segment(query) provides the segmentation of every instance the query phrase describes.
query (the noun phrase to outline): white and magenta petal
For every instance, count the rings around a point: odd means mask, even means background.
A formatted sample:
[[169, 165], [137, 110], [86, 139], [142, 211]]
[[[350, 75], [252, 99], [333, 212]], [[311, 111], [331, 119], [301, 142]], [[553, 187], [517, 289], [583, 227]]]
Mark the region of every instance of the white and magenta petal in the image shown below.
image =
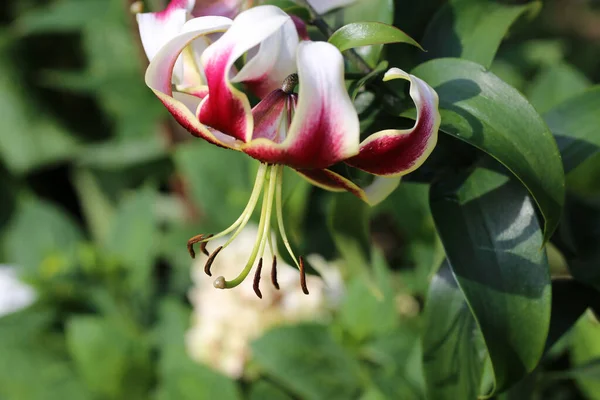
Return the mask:
[[360, 144], [360, 150], [359, 154], [345, 161], [350, 165], [375, 175], [396, 176], [406, 175], [421, 166], [433, 150], [437, 142], [438, 132], [441, 119], [438, 108], [438, 96], [434, 89], [422, 80], [397, 68], [392, 68], [385, 74], [384, 81], [395, 79], [405, 79], [410, 81], [410, 95], [415, 103], [417, 111], [417, 118], [415, 124], [411, 129], [401, 130], [388, 129], [378, 132], [370, 136]]
[[296, 72], [296, 52], [299, 41], [299, 38], [295, 23], [291, 17], [282, 27], [272, 35], [260, 44], [256, 54], [249, 58], [244, 66], [232, 80], [232, 82], [244, 82], [256, 96], [262, 98], [274, 90], [278, 89], [285, 78], [291, 74]]
[[159, 51], [167, 42], [178, 34], [185, 23], [187, 19], [187, 10], [183, 7], [179, 7], [180, 0], [174, 0], [164, 11], [155, 13], [141, 13], [136, 16], [138, 24], [141, 41], [145, 52], [150, 62]]
[[209, 89], [209, 95], [201, 104], [199, 111], [199, 117], [202, 122], [220, 131], [235, 137], [244, 142], [248, 142], [252, 138], [253, 123], [249, 101], [245, 94], [234, 87], [230, 79], [230, 74], [235, 61], [249, 51], [268, 39], [270, 43], [280, 45], [281, 39], [270, 40], [271, 35], [277, 34], [280, 29], [290, 21], [290, 17], [277, 7], [271, 6], [260, 6], [241, 13], [234, 21], [230, 29], [204, 52], [201, 59], [204, 68]]
[[367, 203], [371, 205], [375, 205], [379, 203], [389, 196], [399, 185], [401, 177], [381, 177], [377, 176], [370, 185], [363, 189], [348, 179], [328, 169], [302, 170], [295, 170], [311, 183], [316, 186], [329, 191], [337, 192], [348, 191]]
[[196, 0], [195, 5], [191, 10], [192, 17], [211, 16], [222, 16], [230, 18], [234, 18], [238, 13], [241, 7], [242, 0]]
[[293, 118], [286, 137], [279, 144], [260, 138], [260, 131], [256, 130], [256, 139], [244, 146], [242, 150], [251, 156], [264, 162], [284, 164], [295, 168], [306, 169], [322, 169], [348, 158], [358, 153], [359, 137], [359, 119], [344, 85], [344, 63], [341, 53], [333, 46], [325, 42], [300, 42], [298, 49], [298, 71], [299, 85], [298, 100]]
[[201, 97], [206, 95], [206, 90], [202, 87], [195, 88], [191, 93], [199, 96], [181, 93], [173, 95], [171, 81], [173, 70], [181, 52], [194, 40], [199, 37], [225, 31], [231, 24], [231, 20], [224, 17], [203, 17], [192, 20], [185, 24], [179, 33], [167, 43], [163, 47], [152, 60], [146, 72], [146, 83], [163, 103], [179, 123], [194, 135], [205, 139], [212, 143], [226, 147], [235, 147], [235, 139], [212, 131], [200, 123], [195, 115], [196, 109], [201, 101]]

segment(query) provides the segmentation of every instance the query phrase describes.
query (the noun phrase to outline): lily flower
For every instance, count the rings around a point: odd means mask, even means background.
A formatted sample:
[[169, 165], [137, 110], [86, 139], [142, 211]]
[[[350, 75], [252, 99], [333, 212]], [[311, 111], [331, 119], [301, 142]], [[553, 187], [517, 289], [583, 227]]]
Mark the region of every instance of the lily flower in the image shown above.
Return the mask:
[[[410, 94], [417, 107], [417, 121], [411, 130], [386, 130], [373, 134], [361, 143], [358, 115], [345, 87], [343, 56], [337, 48], [326, 42], [301, 41], [293, 21], [286, 13], [274, 6], [258, 6], [239, 14], [234, 21], [224, 17], [201, 17], [190, 20], [152, 58], [146, 74], [146, 82], [178, 122], [192, 134], [218, 146], [245, 153], [261, 162], [248, 204], [238, 219], [230, 227], [215, 235], [198, 235], [188, 242], [189, 253], [194, 257], [193, 244], [200, 243], [200, 250], [209, 256], [204, 270], [209, 276], [215, 257], [237, 237], [248, 222], [262, 194], [261, 214], [256, 242], [246, 265], [235, 279], [227, 280], [221, 276], [213, 283], [216, 288], [233, 288], [247, 277], [258, 258], [255, 279], [260, 279], [263, 253], [271, 235], [271, 220], [274, 213], [283, 243], [300, 271], [300, 281], [304, 292], [308, 293], [305, 282], [303, 260], [294, 255], [285, 232], [282, 209], [282, 171], [285, 166], [291, 167], [315, 185], [333, 191], [348, 191], [372, 204], [381, 201], [395, 189], [401, 176], [414, 170], [424, 162], [435, 146], [440, 119], [437, 93], [423, 81], [396, 68], [391, 68], [383, 80], [405, 79], [410, 82]], [[365, 190], [328, 168], [341, 162], [379, 176]], [[206, 242], [231, 234], [230, 239], [209, 254], [206, 248]], [[177, 63], [183, 54], [184, 71], [191, 71], [183, 86], [176, 73]], [[240, 83], [262, 99], [253, 108]], [[238, 73], [234, 64], [245, 57], [245, 63]]]

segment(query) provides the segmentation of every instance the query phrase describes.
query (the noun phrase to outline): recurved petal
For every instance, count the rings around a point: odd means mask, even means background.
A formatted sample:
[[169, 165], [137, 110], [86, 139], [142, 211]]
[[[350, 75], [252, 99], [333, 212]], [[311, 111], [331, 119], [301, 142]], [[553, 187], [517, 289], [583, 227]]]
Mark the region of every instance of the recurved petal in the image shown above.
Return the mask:
[[232, 18], [237, 14], [241, 6], [242, 0], [198, 0], [193, 8], [191, 12], [194, 17], [207, 16], [222, 16]]
[[410, 81], [410, 95], [415, 103], [417, 111], [417, 119], [412, 129], [398, 130], [391, 129], [378, 132], [370, 136], [360, 144], [360, 150], [359, 154], [345, 161], [350, 165], [370, 173], [378, 175], [404, 175], [413, 171], [423, 164], [426, 159], [431, 153], [437, 142], [438, 131], [441, 119], [438, 108], [438, 96], [434, 89], [422, 80], [397, 68], [392, 68], [384, 75], [384, 81], [401, 78]]
[[205, 139], [212, 143], [222, 146], [231, 148], [235, 147], [235, 138], [213, 132], [199, 122], [195, 115], [196, 110], [201, 100], [199, 95], [204, 95], [206, 91], [201, 86], [191, 93], [197, 96], [182, 93], [178, 93], [174, 96], [172, 91], [171, 78], [176, 61], [184, 48], [192, 41], [201, 36], [224, 31], [232, 24], [230, 19], [222, 17], [202, 17], [190, 21], [184, 25], [181, 32], [164, 45], [152, 60], [146, 72], [146, 84], [150, 87], [180, 124], [194, 135]]
[[280, 144], [263, 139], [256, 139], [243, 147], [244, 152], [264, 162], [284, 164], [295, 168], [308, 169], [322, 169], [357, 154], [359, 141], [359, 122], [357, 114], [346, 90], [344, 82], [344, 63], [341, 53], [333, 46], [325, 42], [301, 42], [298, 47], [298, 69], [299, 85], [298, 100], [293, 118], [286, 137]]
[[375, 205], [387, 198], [399, 185], [401, 178], [400, 176], [394, 177], [385, 177], [377, 176], [370, 185], [363, 189], [348, 179], [328, 169], [304, 170], [295, 170], [311, 183], [323, 189], [335, 192], [347, 191], [353, 194], [367, 203], [371, 205]]
[[181, 0], [173, 0], [170, 4], [164, 11], [155, 13], [141, 13], [136, 15], [142, 44], [148, 58], [151, 62], [162, 46], [178, 34], [185, 23], [187, 18], [187, 11], [184, 7], [180, 7]]
[[[280, 40], [271, 40], [270, 37], [278, 32], [290, 19], [288, 15], [278, 8], [273, 6], [258, 6], [250, 9], [240, 14], [234, 21], [230, 29], [204, 52], [201, 58], [205, 71], [209, 91], [209, 95], [201, 105], [199, 115], [201, 121], [214, 128], [246, 142], [251, 139], [253, 124], [250, 105], [247, 96], [232, 85], [229, 75], [235, 61], [245, 53], [263, 42], [267, 45], [278, 46], [271, 57], [277, 56]], [[269, 52], [269, 48], [263, 51]]]
[[280, 29], [260, 44], [257, 52], [248, 60], [244, 66], [232, 80], [232, 82], [244, 82], [253, 92], [257, 96], [263, 98], [274, 90], [278, 89], [285, 78], [291, 74], [296, 72], [296, 52], [299, 41], [298, 31], [293, 19], [290, 17], [283, 25]]

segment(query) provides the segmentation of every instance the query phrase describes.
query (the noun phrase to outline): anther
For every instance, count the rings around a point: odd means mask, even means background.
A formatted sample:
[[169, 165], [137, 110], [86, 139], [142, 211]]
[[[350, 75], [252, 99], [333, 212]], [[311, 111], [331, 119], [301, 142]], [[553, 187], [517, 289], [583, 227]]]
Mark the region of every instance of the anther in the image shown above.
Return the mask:
[[204, 237], [202, 242], [200, 243], [199, 248], [204, 255], [209, 256], [209, 253], [206, 248], [208, 241], [208, 239], [212, 238], [214, 235], [212, 234], [210, 234], [205, 237]]
[[298, 83], [298, 74], [294, 73], [285, 78], [282, 85], [281, 90], [288, 94], [291, 94]]
[[273, 259], [271, 273], [271, 280], [274, 287], [278, 290], [280, 289], [280, 287], [277, 280], [277, 259], [275, 255], [274, 254]]
[[307, 286], [305, 272], [304, 262], [302, 256], [300, 256], [299, 259], [300, 280], [301, 287], [304, 294], [308, 295], [309, 293]]
[[226, 282], [224, 277], [222, 276], [218, 276], [220, 277], [216, 278], [213, 284], [214, 287], [218, 289], [225, 289], [226, 287]]
[[223, 248], [223, 246], [219, 246], [209, 257], [206, 262], [204, 269], [204, 271], [208, 276], [212, 276], [210, 269], [215, 259], [218, 254]]
[[195, 236], [188, 240], [187, 244], [187, 248], [190, 255], [194, 260], [196, 255], [196, 254], [193, 248], [193, 245], [200, 242], [200, 246], [199, 247], [200, 251], [206, 255], [207, 256], [209, 256], [209, 253], [206, 248], [207, 242], [203, 241], [206, 239], [210, 239], [213, 235], [212, 234], [207, 236], [204, 235], [204, 234], [200, 234]]
[[253, 283], [253, 287], [254, 291], [259, 298], [262, 299], [262, 294], [259, 287], [262, 269], [262, 263], [263, 261], [262, 256], [259, 260], [257, 268], [255, 272], [254, 280]]

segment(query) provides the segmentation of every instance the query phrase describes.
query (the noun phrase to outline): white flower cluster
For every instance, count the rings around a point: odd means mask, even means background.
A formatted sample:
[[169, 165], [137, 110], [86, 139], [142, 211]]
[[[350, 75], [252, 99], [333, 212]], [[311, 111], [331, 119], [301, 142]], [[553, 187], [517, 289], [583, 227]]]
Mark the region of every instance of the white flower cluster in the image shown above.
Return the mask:
[[[243, 376], [245, 366], [250, 357], [250, 342], [258, 337], [267, 329], [279, 324], [310, 320], [323, 320], [327, 318], [331, 305], [339, 298], [341, 291], [341, 276], [330, 266], [323, 276], [328, 280], [327, 284], [317, 276], [307, 276], [307, 284], [311, 295], [305, 295], [301, 290], [298, 270], [278, 260], [277, 269], [277, 279], [281, 290], [274, 289], [270, 279], [272, 255], [267, 248], [264, 255], [260, 289], [264, 298], [259, 299], [253, 289], [252, 279], [247, 279], [239, 286], [231, 290], [220, 290], [213, 287], [213, 278], [206, 276], [203, 269], [207, 257], [201, 257], [193, 264], [192, 277], [195, 285], [189, 295], [194, 308], [191, 328], [187, 334], [186, 341], [188, 352], [193, 359], [206, 364], [234, 378]], [[211, 268], [215, 276], [223, 275], [229, 278], [235, 276], [247, 261], [257, 234], [257, 227], [247, 226], [241, 234], [216, 259]], [[320, 257], [308, 256], [311, 263], [326, 267]], [[224, 244], [217, 241], [210, 243], [215, 247]]]

